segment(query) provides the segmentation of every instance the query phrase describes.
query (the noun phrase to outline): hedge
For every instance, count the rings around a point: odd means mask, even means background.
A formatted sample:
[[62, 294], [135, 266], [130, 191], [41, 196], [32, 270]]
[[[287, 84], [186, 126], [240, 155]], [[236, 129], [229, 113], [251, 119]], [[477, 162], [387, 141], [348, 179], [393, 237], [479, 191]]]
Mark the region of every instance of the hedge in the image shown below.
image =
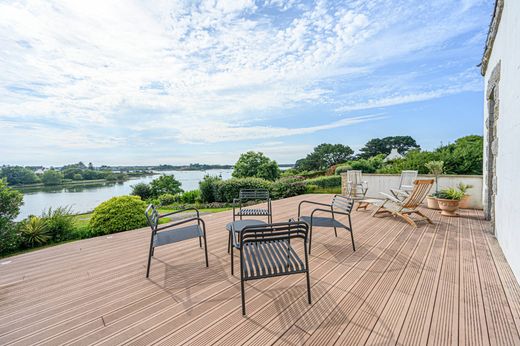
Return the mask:
[[239, 191], [242, 189], [266, 189], [270, 191], [272, 190], [272, 182], [259, 178], [232, 178], [230, 179], [216, 182], [216, 201], [221, 202], [226, 202], [230, 203], [239, 196]]
[[118, 197], [114, 197], [102, 203], [95, 208], [92, 217], [89, 222], [89, 227], [91, 231], [92, 235], [101, 235], [130, 230], [146, 226], [148, 224], [144, 213], [147, 206], [145, 202], [141, 200], [139, 196], [120, 196]]
[[335, 175], [331, 176], [324, 176], [312, 179], [308, 179], [304, 182], [308, 185], [314, 185], [323, 188], [340, 187], [341, 185], [341, 176]]

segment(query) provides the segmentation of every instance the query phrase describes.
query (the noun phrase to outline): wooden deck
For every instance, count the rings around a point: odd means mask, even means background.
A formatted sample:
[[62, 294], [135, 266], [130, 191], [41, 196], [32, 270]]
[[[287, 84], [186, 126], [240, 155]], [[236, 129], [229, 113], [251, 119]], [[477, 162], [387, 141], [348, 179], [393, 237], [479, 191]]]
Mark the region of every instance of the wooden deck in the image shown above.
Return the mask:
[[[272, 344], [297, 345], [301, 344], [374, 345], [401, 344], [414, 345], [433, 344], [520, 345], [520, 289], [495, 239], [485, 231], [487, 225], [480, 211], [463, 211], [460, 218], [441, 218], [436, 211], [426, 210], [436, 225], [421, 224], [416, 230], [396, 218], [371, 218], [368, 212], [352, 212], [357, 252], [352, 251], [349, 234], [340, 231], [337, 239], [331, 229], [315, 229], [310, 263], [313, 305], [307, 303], [304, 275], [300, 275], [255, 281], [246, 283], [247, 318], [241, 315], [239, 279], [230, 275], [225, 226], [231, 219], [231, 211], [204, 216], [208, 226], [209, 268], [205, 268], [203, 253], [196, 240], [158, 248], [153, 261], [150, 280], [144, 279], [149, 230], [145, 229], [79, 241], [0, 260], [0, 345], [59, 344], [89, 345], [94, 344], [230, 345], [239, 344], [265, 345]], [[283, 221], [295, 216], [297, 205], [303, 196], [273, 202], [274, 221]], [[309, 195], [304, 198], [320, 201], [331, 200], [329, 195]]]

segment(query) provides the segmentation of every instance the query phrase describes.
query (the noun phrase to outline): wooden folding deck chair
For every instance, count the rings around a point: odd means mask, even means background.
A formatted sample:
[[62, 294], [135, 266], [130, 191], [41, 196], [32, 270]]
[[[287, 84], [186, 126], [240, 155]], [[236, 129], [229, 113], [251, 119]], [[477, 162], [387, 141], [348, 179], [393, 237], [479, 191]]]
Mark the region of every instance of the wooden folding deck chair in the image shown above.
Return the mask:
[[[422, 180], [415, 180], [413, 189], [404, 200], [400, 200], [388, 194], [382, 193], [386, 198], [385, 200], [375, 201], [370, 202], [377, 208], [372, 212], [371, 216], [384, 213], [389, 213], [394, 216], [398, 216], [404, 219], [408, 223], [415, 228], [417, 227], [415, 221], [425, 220], [431, 224], [434, 223], [418, 209], [419, 206], [427, 196], [434, 182], [434, 179], [424, 179]], [[422, 217], [413, 219], [409, 216], [416, 214]]]

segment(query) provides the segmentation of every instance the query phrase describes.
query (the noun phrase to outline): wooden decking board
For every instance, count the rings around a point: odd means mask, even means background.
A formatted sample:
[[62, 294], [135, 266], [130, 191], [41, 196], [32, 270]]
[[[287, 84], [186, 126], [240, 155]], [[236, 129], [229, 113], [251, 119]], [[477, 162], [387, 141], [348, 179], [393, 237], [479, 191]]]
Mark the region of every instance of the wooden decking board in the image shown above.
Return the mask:
[[[222, 332], [217, 344], [231, 344], [239, 342], [244, 332], [249, 334], [253, 334], [257, 332], [266, 333], [268, 338], [272, 337], [276, 338], [278, 334], [273, 332], [273, 330], [282, 328], [286, 323], [279, 323], [287, 320], [286, 315], [290, 316], [291, 320], [295, 320], [297, 314], [300, 316], [310, 308], [305, 298], [306, 292], [305, 290], [294, 304], [283, 304], [287, 308], [274, 315], [267, 305], [267, 309], [256, 309], [248, 315], [249, 318], [241, 320], [229, 330]], [[318, 280], [314, 277], [311, 281], [313, 296], [313, 302], [318, 301], [321, 297], [321, 291], [315, 292], [314, 284], [321, 282], [328, 283], [331, 287], [343, 275], [345, 275], [348, 271], [358, 261], [354, 261], [348, 266], [345, 264], [335, 263], [331, 263], [327, 266], [321, 266], [318, 268], [311, 266], [312, 273], [317, 274]], [[355, 253], [351, 251], [347, 258], [353, 258], [360, 255], [359, 250], [365, 247], [372, 240], [380, 241], [375, 233], [363, 233], [357, 240], [358, 248], [358, 252]], [[248, 340], [251, 342], [255, 341], [264, 344], [269, 342], [266, 340], [258, 341], [258, 334]], [[193, 340], [202, 344], [209, 341], [205, 336], [202, 340]], [[343, 249], [336, 249], [336, 252], [347, 252]], [[354, 225], [362, 229], [364, 224]], [[204, 330], [204, 336], [208, 333]], [[333, 256], [334, 252], [329, 254]], [[277, 332], [281, 334], [282, 330]]]
[[415, 345], [426, 344], [429, 328], [430, 330], [431, 317], [435, 296], [440, 275], [443, 257], [446, 246], [447, 235], [451, 220], [449, 219], [437, 229], [432, 250], [423, 269], [419, 283], [408, 309], [407, 314], [399, 332], [398, 339], [398, 344]]
[[[449, 343], [507, 345], [520, 343], [518, 328], [520, 321], [520, 288], [496, 241], [486, 230], [488, 226], [480, 211], [463, 211], [460, 220], [441, 217], [438, 212], [427, 210], [436, 226], [421, 224], [415, 230], [395, 218], [371, 218], [368, 212], [353, 212], [353, 219], [358, 251], [352, 253], [349, 234], [338, 229], [338, 240], [330, 229], [317, 229], [313, 241], [313, 253], [310, 257], [313, 305], [307, 304], [304, 276], [298, 275], [246, 283], [247, 318], [241, 316], [239, 279], [230, 276], [225, 225], [231, 218], [230, 211], [204, 216], [208, 229], [210, 268], [205, 268], [202, 253], [196, 240], [159, 249], [153, 262], [150, 281], [144, 278], [149, 232], [145, 229], [74, 242], [9, 258], [10, 263], [0, 267], [0, 344], [12, 345], [101, 344], [143, 344], [147, 343], [205, 345], [209, 344], [296, 345], [318, 341], [327, 344], [445, 344]], [[303, 199], [330, 202], [331, 195], [312, 195], [291, 198], [273, 202], [274, 220], [282, 221], [295, 216], [298, 203]]]
[[467, 218], [461, 219], [460, 246], [460, 283], [459, 287], [460, 291], [459, 305], [460, 309], [459, 322], [459, 330], [460, 328], [459, 341], [460, 344], [483, 345], [489, 345], [489, 338], [482, 294], [478, 272], [475, 250], [473, 244], [471, 233], [476, 231], [480, 231], [480, 229], [475, 230], [474, 224]]
[[411, 235], [401, 250], [396, 253], [389, 267], [385, 271], [385, 275], [379, 277], [377, 285], [373, 288], [365, 299], [363, 304], [351, 317], [347, 316], [348, 322], [338, 338], [335, 340], [335, 344], [341, 345], [346, 343], [355, 344], [360, 344], [365, 343], [372, 331], [375, 324], [377, 323], [378, 317], [384, 309], [389, 299], [402, 277], [410, 261], [414, 256], [421, 243], [424, 233], [432, 227], [428, 226], [423, 228], [411, 231]]
[[400, 233], [398, 237], [380, 254], [374, 264], [356, 283], [352, 288], [348, 289], [346, 294], [342, 297], [334, 311], [328, 315], [326, 319], [320, 324], [320, 328], [312, 333], [307, 343], [316, 345], [323, 344], [334, 344], [337, 340], [341, 344], [346, 342], [358, 345], [361, 341], [356, 339], [342, 340], [338, 340], [343, 330], [353, 322], [360, 308], [367, 307], [372, 310], [373, 308], [369, 298], [383, 278], [391, 278], [395, 272], [388, 275], [380, 275], [388, 270], [400, 256], [407, 256], [407, 251], [414, 247], [417, 239], [417, 233], [409, 230]]
[[[422, 239], [416, 251], [404, 270], [401, 278], [397, 284], [380, 314], [377, 316], [377, 320], [366, 342], [367, 345], [390, 343], [395, 344], [397, 341], [398, 333], [407, 313], [407, 309], [402, 307], [408, 307], [413, 297], [423, 270], [426, 260], [430, 254], [437, 229], [442, 224], [438, 223], [435, 226], [425, 229]], [[433, 220], [437, 219], [432, 215]]]
[[473, 232], [475, 248], [477, 256], [476, 257], [479, 269], [486, 313], [490, 339], [491, 344], [502, 344], [515, 345], [520, 344], [520, 340], [509, 305], [492, 256], [491, 251], [485, 238], [486, 234], [481, 228], [480, 232]]

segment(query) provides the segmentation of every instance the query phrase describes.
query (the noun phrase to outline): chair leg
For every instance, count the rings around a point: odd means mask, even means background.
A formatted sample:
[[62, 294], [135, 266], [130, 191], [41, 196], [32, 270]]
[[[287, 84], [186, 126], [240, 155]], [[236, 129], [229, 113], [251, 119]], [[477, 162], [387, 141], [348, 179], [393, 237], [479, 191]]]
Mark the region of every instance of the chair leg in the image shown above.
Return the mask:
[[353, 250], [354, 251], [356, 251], [354, 239], [353, 232], [352, 228], [350, 231], [352, 244]]
[[309, 254], [311, 254], [312, 238], [312, 229], [313, 231], [312, 221], [309, 228]]
[[234, 246], [232, 245], [231, 244], [231, 249], [230, 253], [231, 259], [230, 257], [231, 267], [231, 275], [234, 275], [234, 259], [233, 250]]
[[308, 298], [308, 303], [311, 304], [312, 304], [311, 295], [310, 278], [310, 274], [308, 270], [307, 269], [306, 276], [307, 282]]
[[230, 252], [231, 240], [232, 242], [231, 237], [231, 232], [229, 232], [228, 243], [227, 253], [229, 254]]
[[420, 211], [415, 211], [415, 213], [416, 213], [425, 219], [428, 223], [433, 224], [433, 221], [423, 213]]
[[150, 277], [149, 276], [150, 269], [151, 263], [151, 259], [154, 253], [153, 240], [153, 233], [151, 239], [150, 243], [149, 254], [147, 264], [146, 278]]
[[243, 267], [244, 265], [244, 256], [243, 252], [244, 250], [243, 246], [241, 246], [240, 251], [240, 271], [241, 291], [242, 311], [243, 316], [245, 316], [246, 315], [245, 300], [244, 273]]
[[199, 247], [202, 248], [202, 243], [200, 235], [199, 238]]
[[371, 215], [373, 218], [376, 214], [380, 212], [380, 210], [384, 207], [380, 206], [377, 206], [373, 211], [371, 214]]
[[208, 255], [208, 251], [207, 246], [206, 236], [204, 234], [204, 247], [205, 255], [206, 267], [209, 267]]
[[397, 215], [404, 219], [407, 223], [411, 225], [412, 227], [417, 228], [417, 226], [415, 222], [411, 219], [409, 215], [398, 213], [394, 214]]

